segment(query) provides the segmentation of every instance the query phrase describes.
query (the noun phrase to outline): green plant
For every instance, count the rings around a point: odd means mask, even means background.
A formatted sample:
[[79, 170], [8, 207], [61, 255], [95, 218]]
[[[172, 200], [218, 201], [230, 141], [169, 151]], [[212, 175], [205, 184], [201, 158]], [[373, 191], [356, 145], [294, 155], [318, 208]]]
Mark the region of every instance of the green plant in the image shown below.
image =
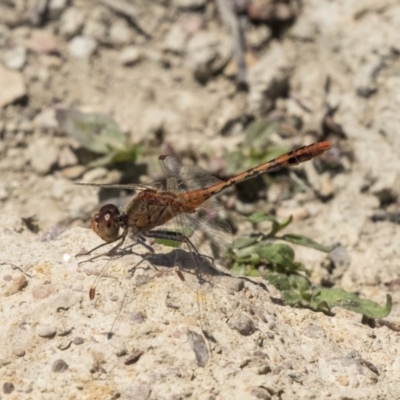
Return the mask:
[[122, 162], [135, 160], [138, 154], [139, 150], [138, 146], [129, 144], [127, 138], [113, 119], [105, 115], [97, 114], [85, 114], [75, 110], [65, 109], [57, 109], [56, 116], [63, 131], [79, 142], [82, 147], [98, 156], [95, 160], [89, 163], [90, 167], [107, 166]]
[[260, 274], [282, 293], [282, 300], [286, 305], [307, 307], [313, 310], [329, 312], [335, 306], [359, 313], [370, 319], [378, 319], [386, 317], [390, 313], [392, 304], [391, 296], [387, 295], [386, 305], [382, 307], [372, 301], [360, 298], [355, 294], [336, 288], [326, 288], [321, 286], [313, 285], [307, 277], [309, 273], [303, 264], [295, 260], [295, 253], [292, 247], [282, 242], [286, 242], [304, 246], [328, 253], [337, 246], [324, 246], [305, 236], [290, 234], [279, 235], [277, 234], [292, 222], [291, 218], [279, 223], [274, 216], [256, 212], [247, 219], [254, 224], [264, 221], [271, 221], [271, 230], [266, 234], [259, 232], [235, 240], [228, 252], [228, 256], [231, 262], [232, 269], [243, 274], [255, 276]]

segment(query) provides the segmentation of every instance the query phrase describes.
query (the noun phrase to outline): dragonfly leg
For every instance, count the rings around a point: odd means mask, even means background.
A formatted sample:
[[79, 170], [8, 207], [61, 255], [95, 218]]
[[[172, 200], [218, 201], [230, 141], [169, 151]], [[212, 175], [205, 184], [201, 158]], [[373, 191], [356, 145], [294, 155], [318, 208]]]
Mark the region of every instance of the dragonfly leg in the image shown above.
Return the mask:
[[86, 262], [90, 262], [94, 260], [103, 256], [110, 256], [114, 255], [117, 251], [123, 244], [124, 243], [127, 236], [128, 231], [127, 229], [123, 231], [123, 232], [115, 241], [111, 242], [103, 243], [100, 245], [86, 252], [80, 253], [79, 253], [74, 257], [79, 257], [88, 255], [102, 247], [108, 244], [113, 243], [117, 241], [119, 241], [113, 248], [108, 251], [95, 256], [87, 260], [82, 261], [77, 264], [80, 266]]

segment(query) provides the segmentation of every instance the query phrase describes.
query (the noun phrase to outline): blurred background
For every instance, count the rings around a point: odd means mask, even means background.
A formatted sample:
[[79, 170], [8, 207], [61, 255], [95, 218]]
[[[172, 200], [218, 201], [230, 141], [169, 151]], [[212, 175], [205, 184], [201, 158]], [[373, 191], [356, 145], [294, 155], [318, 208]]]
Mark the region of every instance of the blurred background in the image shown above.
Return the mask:
[[[317, 159], [292, 170], [253, 180], [227, 192], [220, 199], [235, 230], [241, 230], [239, 214], [247, 215], [257, 210], [283, 217], [293, 215], [297, 225], [293, 228], [328, 245], [341, 242], [343, 250], [331, 261], [342, 286], [350, 290], [360, 290], [382, 302], [388, 287], [398, 288], [400, 236], [400, 120], [398, 111], [400, 104], [400, 5], [397, 1], [245, 0], [97, 0], [3, 0], [0, 7], [0, 213], [22, 217], [26, 228], [42, 235], [76, 225], [87, 226], [91, 214], [101, 202], [113, 196], [129, 196], [133, 193], [78, 186], [73, 182], [114, 183], [147, 183], [164, 178], [157, 161], [160, 154], [174, 155], [224, 178], [300, 146], [322, 140], [331, 140], [334, 149]], [[319, 258], [303, 249], [303, 262], [310, 258], [319, 266], [325, 256]], [[380, 284], [383, 292], [375, 292], [373, 288]], [[324, 270], [319, 275], [333, 274]]]

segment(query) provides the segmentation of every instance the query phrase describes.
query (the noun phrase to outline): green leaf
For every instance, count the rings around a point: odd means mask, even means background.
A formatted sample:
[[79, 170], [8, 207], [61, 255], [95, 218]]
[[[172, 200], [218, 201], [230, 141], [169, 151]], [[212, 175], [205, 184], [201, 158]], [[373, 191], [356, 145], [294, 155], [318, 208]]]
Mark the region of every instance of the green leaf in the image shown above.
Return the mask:
[[337, 306], [364, 315], [369, 318], [374, 319], [379, 319], [384, 318], [390, 314], [392, 305], [392, 297], [387, 293], [386, 305], [383, 307], [372, 301], [367, 299], [363, 299], [352, 293], [349, 293], [341, 289], [320, 289], [319, 294], [315, 296], [312, 303], [313, 307], [318, 307], [321, 302], [325, 302], [330, 307]]
[[253, 265], [256, 265], [260, 263], [260, 258], [258, 254], [259, 252], [259, 244], [256, 244], [256, 245], [245, 247], [239, 250], [234, 254], [234, 258], [236, 262], [243, 263], [243, 264], [250, 263]]
[[252, 245], [256, 243], [258, 238], [254, 237], [245, 236], [234, 240], [234, 241], [231, 247], [233, 249], [239, 249], [247, 247]]
[[175, 248], [179, 248], [181, 244], [181, 242], [175, 240], [169, 239], [155, 239], [155, 243], [163, 245], [169, 247]]
[[287, 275], [282, 273], [274, 272], [267, 271], [264, 275], [264, 278], [271, 284], [279, 290], [282, 291], [289, 290], [291, 286]]
[[338, 246], [337, 245], [329, 246], [324, 246], [318, 243], [311, 239], [301, 235], [291, 234], [286, 234], [284, 235], [276, 238], [278, 239], [286, 241], [295, 244], [301, 245], [305, 247], [313, 248], [320, 251], [328, 253]]
[[282, 297], [285, 304], [292, 306], [305, 306], [317, 311], [329, 311], [334, 306], [343, 308], [363, 315], [371, 319], [378, 319], [385, 318], [391, 312], [392, 302], [391, 296], [388, 293], [386, 305], [382, 307], [371, 300], [359, 298], [356, 294], [350, 293], [338, 288], [326, 288], [313, 286], [307, 278], [301, 275], [287, 275], [283, 273], [275, 272], [267, 272], [264, 277], [273, 285], [282, 292]]
[[277, 222], [275, 216], [261, 212], [258, 212], [254, 213], [245, 219], [254, 224], [265, 221]]
[[273, 245], [268, 246], [264, 246], [259, 249], [259, 253], [262, 258], [273, 264], [286, 267], [294, 267], [294, 253], [293, 249], [289, 246], [281, 243], [278, 243]]
[[75, 110], [63, 109], [56, 110], [56, 117], [59, 122], [62, 129], [70, 136], [79, 142], [82, 147], [94, 153], [103, 155], [103, 157], [91, 163], [91, 166], [103, 166], [120, 162], [129, 161], [134, 160], [137, 156], [138, 150], [137, 146], [129, 145], [127, 138], [113, 119], [105, 115], [97, 114], [85, 114]]

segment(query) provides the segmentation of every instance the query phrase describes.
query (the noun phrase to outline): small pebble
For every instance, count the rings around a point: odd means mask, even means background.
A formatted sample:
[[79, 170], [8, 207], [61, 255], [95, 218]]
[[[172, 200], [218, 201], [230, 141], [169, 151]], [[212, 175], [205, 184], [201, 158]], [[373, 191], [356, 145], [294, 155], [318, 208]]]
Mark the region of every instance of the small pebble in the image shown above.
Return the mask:
[[113, 45], [122, 45], [130, 43], [132, 39], [132, 32], [127, 23], [122, 20], [119, 20], [119, 21], [113, 24], [110, 29], [109, 33], [109, 37]]
[[5, 382], [3, 385], [3, 393], [5, 394], [9, 394], [13, 392], [15, 388], [13, 384], [14, 383], [9, 382]]
[[231, 277], [227, 277], [227, 279], [223, 279], [224, 283], [224, 287], [230, 292], [239, 292], [243, 289], [244, 285], [244, 281], [242, 279], [238, 278]]
[[191, 9], [196, 10], [200, 8], [205, 7], [207, 0], [175, 0], [174, 2], [177, 7], [183, 9], [187, 9], [185, 10]]
[[345, 247], [341, 245], [339, 245], [329, 253], [329, 257], [334, 265], [337, 267], [345, 267], [349, 265], [351, 261], [351, 258], [349, 253]]
[[255, 330], [255, 326], [253, 320], [251, 319], [246, 315], [241, 313], [233, 317], [229, 320], [228, 325], [231, 329], [235, 329], [240, 333], [245, 336], [251, 335]]
[[127, 357], [124, 362], [125, 365], [130, 365], [137, 362], [143, 353], [143, 351], [137, 350], [136, 350]]
[[65, 350], [69, 348], [71, 346], [72, 342], [71, 340], [63, 340], [57, 347], [61, 350]]
[[33, 123], [34, 127], [44, 131], [54, 130], [58, 129], [59, 126], [58, 122], [56, 118], [55, 109], [53, 108], [48, 108], [50, 109], [45, 109], [35, 116]]
[[55, 330], [57, 329], [51, 326], [43, 326], [39, 328], [38, 328], [37, 332], [38, 336], [45, 338], [50, 338], [54, 337], [57, 331]]
[[[45, 136], [37, 139], [30, 145], [28, 155], [32, 169], [36, 172], [42, 175], [48, 174], [56, 164], [59, 157], [59, 149], [54, 142], [50, 137]], [[38, 157], [37, 154], [46, 154], [46, 157]]]
[[4, 293], [5, 296], [7, 297], [19, 292], [20, 291], [27, 286], [28, 282], [25, 276], [26, 275], [21, 274], [17, 276], [13, 278], [13, 279], [8, 286]]
[[64, 37], [70, 38], [77, 34], [82, 28], [85, 20], [85, 16], [84, 12], [80, 9], [73, 7], [69, 7], [63, 14], [61, 18], [60, 25], [60, 32]]
[[131, 66], [135, 64], [140, 61], [141, 57], [141, 55], [140, 50], [133, 46], [128, 46], [121, 51], [119, 58], [122, 65]]
[[102, 23], [98, 21], [92, 20], [88, 20], [85, 24], [84, 30], [83, 33], [84, 35], [94, 39], [98, 42], [103, 43], [107, 41], [108, 30], [106, 26]]
[[13, 352], [16, 356], [21, 357], [25, 356], [26, 353], [24, 349], [20, 347], [16, 347], [12, 350]]
[[56, 373], [60, 373], [63, 372], [69, 368], [68, 364], [63, 360], [61, 359], [59, 359], [55, 361], [52, 366], [52, 372]]
[[186, 40], [188, 35], [181, 26], [175, 24], [171, 29], [167, 35], [164, 44], [164, 49], [173, 53], [180, 54], [184, 52]]
[[95, 40], [89, 37], [81, 36], [75, 36], [69, 43], [69, 52], [72, 57], [82, 59], [86, 59], [90, 57], [96, 50], [97, 44]]
[[27, 56], [27, 52], [25, 47], [23, 46], [17, 46], [15, 47], [5, 51], [4, 53], [3, 60], [4, 64], [7, 68], [17, 70], [21, 70], [24, 66], [26, 62]]
[[32, 296], [34, 300], [39, 300], [44, 299], [48, 297], [56, 291], [56, 289], [55, 285], [49, 284], [41, 284], [32, 288]]
[[251, 390], [251, 395], [258, 399], [267, 400], [271, 399], [271, 396], [267, 389], [266, 389], [263, 387], [256, 387]]
[[28, 43], [28, 46], [31, 51], [38, 53], [59, 53], [59, 49], [57, 41], [55, 37], [50, 33], [44, 30], [34, 30]]
[[73, 341], [73, 342], [75, 345], [79, 345], [84, 343], [84, 339], [81, 337], [75, 337]]
[[131, 313], [129, 320], [133, 322], [139, 323], [143, 323], [146, 319], [146, 317], [143, 313], [139, 311], [140, 312], [135, 312]]
[[193, 331], [188, 330], [188, 341], [192, 349], [195, 354], [196, 360], [198, 366], [203, 367], [207, 364], [209, 357], [209, 353], [204, 339], [203, 336]]
[[65, 9], [68, 6], [69, 0], [50, 0], [48, 3], [47, 10], [47, 14], [48, 12], [49, 19], [57, 19]]
[[61, 172], [62, 176], [66, 178], [71, 180], [79, 178], [85, 173], [86, 169], [87, 168], [81, 165], [74, 165], [76, 166], [66, 167], [61, 170]]
[[75, 153], [73, 152], [69, 146], [66, 146], [61, 149], [59, 156], [58, 163], [58, 167], [64, 168], [68, 166], [74, 166], [78, 164], [78, 159]]
[[20, 72], [14, 71], [9, 70], [0, 66], [0, 89], [1, 87], [0, 96], [0, 108], [15, 101], [20, 98], [25, 96], [27, 94], [27, 90], [25, 84], [25, 80], [23, 76]]

